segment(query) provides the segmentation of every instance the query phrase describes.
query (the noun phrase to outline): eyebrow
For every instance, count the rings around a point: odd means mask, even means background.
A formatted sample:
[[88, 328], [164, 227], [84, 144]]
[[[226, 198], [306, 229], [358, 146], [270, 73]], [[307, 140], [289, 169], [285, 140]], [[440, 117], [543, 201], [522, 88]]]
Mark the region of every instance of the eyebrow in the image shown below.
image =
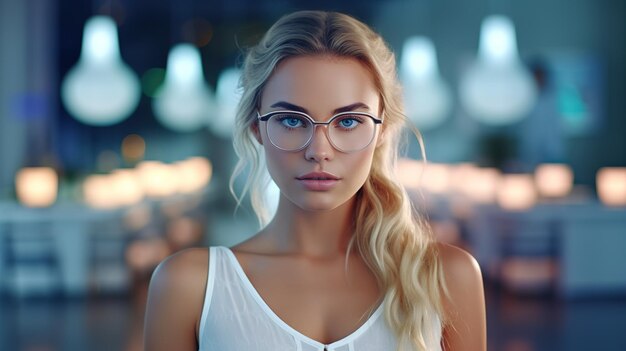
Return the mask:
[[[283, 108], [295, 111], [304, 112], [302, 113], [310, 114], [306, 108], [290, 103], [284, 101], [280, 101], [271, 105], [270, 107], [275, 108]], [[369, 106], [361, 102], [357, 102], [352, 104], [338, 108], [333, 111], [333, 114], [337, 114], [343, 112], [353, 111], [357, 109], [365, 109], [370, 110]]]

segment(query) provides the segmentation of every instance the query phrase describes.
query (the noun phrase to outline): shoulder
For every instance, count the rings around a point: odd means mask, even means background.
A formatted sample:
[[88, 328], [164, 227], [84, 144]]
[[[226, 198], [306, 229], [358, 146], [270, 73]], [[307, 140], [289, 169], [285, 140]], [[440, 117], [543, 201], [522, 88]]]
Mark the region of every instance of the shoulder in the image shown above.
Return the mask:
[[455, 350], [459, 349], [470, 350], [484, 350], [486, 346], [486, 315], [483, 282], [480, 268], [474, 257], [466, 251], [460, 248], [446, 244], [437, 243], [447, 293], [443, 297], [442, 306], [444, 310], [446, 325], [445, 338], [446, 350]]
[[188, 297], [190, 298], [196, 295], [203, 295], [204, 289], [204, 285], [207, 280], [209, 260], [209, 250], [206, 248], [190, 248], [178, 252], [166, 258], [155, 268], [150, 281], [150, 292], [154, 294], [157, 293], [167, 293], [167, 295], [175, 295]]
[[206, 283], [208, 279], [209, 253], [209, 248], [193, 248], [180, 251], [168, 257], [159, 264], [154, 271], [151, 278], [149, 292], [152, 297], [159, 297], [169, 300], [177, 300], [189, 302], [202, 302]]
[[172, 281], [187, 280], [192, 279], [197, 280], [197, 274], [208, 273], [209, 253], [209, 248], [190, 248], [178, 252], [164, 259], [155, 269], [152, 276], [151, 282], [167, 283]]
[[172, 349], [185, 350], [197, 349], [196, 341], [199, 321], [204, 300], [206, 285], [208, 280], [209, 250], [205, 248], [194, 248], [180, 251], [170, 256], [161, 262], [154, 271], [150, 283], [146, 308], [144, 332], [144, 340], [147, 350], [168, 350]]
[[438, 250], [446, 287], [448, 291], [447, 298], [443, 301], [455, 305], [461, 305], [471, 299], [483, 299], [483, 282], [480, 267], [475, 258], [466, 251], [458, 247], [442, 243], [436, 243]]
[[472, 283], [482, 283], [482, 277], [479, 265], [474, 257], [466, 251], [458, 247], [442, 243], [436, 243], [445, 278], [448, 285], [454, 285], [448, 288], [453, 288], [455, 284]]

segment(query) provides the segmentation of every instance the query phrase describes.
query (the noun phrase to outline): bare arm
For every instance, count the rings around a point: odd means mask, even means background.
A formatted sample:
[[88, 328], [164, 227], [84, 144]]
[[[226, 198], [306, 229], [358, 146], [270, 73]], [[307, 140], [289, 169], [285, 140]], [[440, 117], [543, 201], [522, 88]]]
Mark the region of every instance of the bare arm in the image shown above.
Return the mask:
[[470, 254], [463, 250], [446, 244], [440, 244], [439, 248], [445, 277], [450, 296], [444, 298], [443, 305], [448, 323], [443, 332], [443, 345], [445, 351], [482, 351], [486, 350], [486, 315], [483, 284], [481, 272], [477, 262]]
[[144, 337], [144, 350], [149, 351], [171, 350], [184, 351], [198, 350], [197, 336], [199, 321], [203, 304], [207, 279], [208, 263], [208, 249], [188, 249], [173, 255], [162, 262], [154, 271], [149, 287], [145, 318]]

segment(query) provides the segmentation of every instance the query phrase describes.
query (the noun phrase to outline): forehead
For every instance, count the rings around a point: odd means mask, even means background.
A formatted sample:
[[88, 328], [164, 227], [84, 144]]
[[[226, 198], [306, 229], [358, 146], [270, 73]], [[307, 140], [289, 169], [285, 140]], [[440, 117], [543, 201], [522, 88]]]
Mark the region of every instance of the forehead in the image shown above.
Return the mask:
[[338, 108], [360, 102], [368, 105], [371, 113], [377, 113], [379, 106], [379, 95], [374, 83], [372, 75], [365, 66], [355, 59], [329, 56], [304, 56], [286, 59], [279, 64], [272, 75], [268, 80], [262, 94], [261, 105], [262, 111], [266, 112], [271, 109], [271, 105], [279, 101], [283, 101], [303, 107], [313, 115], [326, 115]]

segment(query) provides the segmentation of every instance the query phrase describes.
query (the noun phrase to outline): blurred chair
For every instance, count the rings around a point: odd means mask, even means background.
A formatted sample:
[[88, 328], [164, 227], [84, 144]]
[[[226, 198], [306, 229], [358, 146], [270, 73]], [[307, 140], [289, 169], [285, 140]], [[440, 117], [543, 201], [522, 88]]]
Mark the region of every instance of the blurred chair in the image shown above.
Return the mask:
[[90, 226], [90, 234], [89, 249], [90, 255], [89, 264], [90, 268], [89, 281], [89, 286], [91, 290], [97, 294], [122, 294], [128, 292], [131, 284], [131, 275], [130, 270], [125, 261], [125, 252], [130, 240], [129, 233], [122, 227], [120, 219], [110, 218], [104, 218], [93, 222]]
[[494, 225], [499, 226], [500, 261], [498, 273], [498, 277], [504, 287], [517, 293], [528, 294], [550, 294], [555, 292], [557, 277], [559, 269], [558, 248], [558, 241], [561, 233], [558, 221], [549, 215], [549, 210], [539, 208], [525, 213], [505, 213], [495, 219]]
[[49, 227], [44, 223], [33, 221], [21, 221], [5, 224], [5, 231], [3, 236], [4, 257], [2, 277], [3, 290], [10, 295], [18, 297], [40, 297], [57, 295], [61, 289], [61, 273], [56, 253], [55, 242]]
[[556, 281], [559, 270], [558, 249], [558, 243], [561, 231], [558, 220], [554, 216], [553, 208], [540, 205], [528, 210], [515, 212], [505, 211], [494, 205], [477, 205], [466, 224], [468, 241], [478, 261], [484, 269], [486, 277], [499, 283], [512, 292], [524, 294], [543, 294], [555, 292]]
[[528, 210], [516, 212], [505, 211], [496, 206], [481, 206], [476, 208], [466, 225], [469, 243], [475, 256], [485, 271], [486, 277], [497, 281], [513, 292], [529, 294], [553, 292], [565, 298], [604, 295], [626, 296], [626, 208], [608, 208], [597, 202], [588, 202], [583, 204], [566, 204], [562, 203], [540, 204]]

